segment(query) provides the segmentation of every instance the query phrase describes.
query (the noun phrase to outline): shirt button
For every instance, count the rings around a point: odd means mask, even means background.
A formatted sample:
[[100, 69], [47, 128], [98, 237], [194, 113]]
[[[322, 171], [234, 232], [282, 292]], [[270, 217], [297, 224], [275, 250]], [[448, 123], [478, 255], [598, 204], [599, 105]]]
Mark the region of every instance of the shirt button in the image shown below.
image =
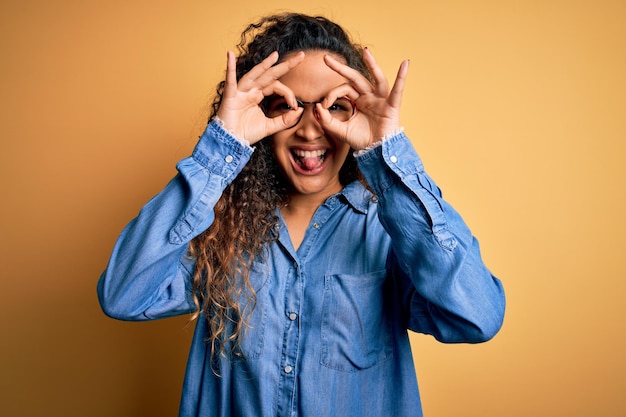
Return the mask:
[[228, 163], [231, 163], [234, 159], [232, 155], [228, 155], [225, 157], [225, 161]]
[[315, 229], [319, 229], [320, 227], [321, 226], [317, 223], [314, 223], [313, 226]]
[[390, 157], [390, 161], [393, 163], [397, 163], [398, 161], [398, 160], [397, 156], [393, 155]]
[[288, 315], [290, 316], [288, 316], [291, 321], [293, 321], [297, 319], [297, 314], [293, 312]]
[[293, 370], [293, 368], [289, 365], [288, 365], [284, 367], [284, 372], [288, 374], [292, 372]]

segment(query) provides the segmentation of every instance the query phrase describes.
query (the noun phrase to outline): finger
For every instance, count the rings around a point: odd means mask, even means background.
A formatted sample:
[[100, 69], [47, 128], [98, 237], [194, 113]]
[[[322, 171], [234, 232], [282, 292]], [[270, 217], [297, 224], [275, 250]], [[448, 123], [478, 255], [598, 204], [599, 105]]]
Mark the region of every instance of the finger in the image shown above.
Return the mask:
[[236, 73], [236, 62], [233, 51], [227, 51], [227, 64], [225, 84], [225, 95], [229, 95], [233, 87], [236, 88], [237, 84]]
[[330, 55], [325, 55], [324, 58], [326, 65], [342, 76], [350, 81], [354, 86], [358, 92], [362, 94], [374, 91], [374, 87], [372, 85], [361, 73], [354, 69], [340, 62]]
[[251, 88], [254, 84], [261, 88], [265, 88], [270, 83], [278, 79], [287, 73], [304, 59], [304, 53], [300, 52], [290, 56], [282, 62], [275, 64], [278, 60], [278, 52], [273, 52], [269, 57], [256, 66], [247, 74], [242, 79], [243, 83], [241, 85], [242, 88]]
[[296, 124], [304, 110], [303, 108], [298, 108], [284, 114], [268, 119], [268, 135], [271, 135], [279, 131], [287, 129], [294, 126]]
[[251, 70], [244, 75], [241, 80], [242, 84], [253, 82], [263, 74], [270, 68], [278, 61], [278, 52], [274, 51], [258, 64], [254, 66]]
[[363, 54], [364, 60], [374, 79], [377, 94], [385, 98], [389, 93], [389, 83], [382, 70], [378, 65], [373, 55], [369, 49], [365, 47]]
[[271, 81], [276, 80], [280, 78], [286, 74], [292, 69], [301, 63], [305, 56], [304, 52], [301, 51], [289, 57], [285, 60], [275, 65], [260, 75], [257, 81], [260, 83]]
[[331, 113], [320, 103], [316, 103], [316, 109], [318, 116], [318, 122], [325, 132], [338, 139], [344, 141], [346, 140], [346, 122], [339, 121], [332, 117]]
[[274, 81], [274, 82], [265, 87], [262, 91], [263, 96], [266, 97], [273, 95], [278, 95], [284, 98], [289, 106], [295, 109], [299, 107], [296, 99], [295, 95], [292, 90], [280, 81]]
[[282, 76], [302, 62], [306, 54], [302, 51], [298, 52], [290, 55], [284, 60], [280, 63], [274, 67], [274, 70], [278, 70], [283, 71], [283, 67], [285, 68], [284, 73], [279, 74]]
[[284, 75], [289, 71], [301, 63], [305, 56], [304, 52], [301, 51], [290, 56], [284, 61], [276, 65], [270, 69], [257, 80], [258, 86], [261, 90], [263, 96], [266, 97], [275, 94], [284, 97], [288, 105], [294, 109], [298, 108], [297, 100], [293, 91], [281, 82], [278, 79]]
[[399, 108], [401, 103], [402, 97], [407, 76], [410, 62], [409, 60], [406, 60], [401, 63], [393, 87], [389, 96], [388, 101], [391, 106], [395, 108]]
[[315, 109], [317, 113], [317, 121], [322, 125], [327, 125], [331, 124], [334, 119], [328, 110], [326, 106], [325, 107], [323, 103], [316, 103], [315, 105]]
[[324, 98], [321, 103], [323, 108], [326, 109], [330, 107], [336, 100], [340, 98], [347, 97], [352, 101], [356, 101], [360, 96], [359, 92], [350, 84], [344, 84], [330, 90]]

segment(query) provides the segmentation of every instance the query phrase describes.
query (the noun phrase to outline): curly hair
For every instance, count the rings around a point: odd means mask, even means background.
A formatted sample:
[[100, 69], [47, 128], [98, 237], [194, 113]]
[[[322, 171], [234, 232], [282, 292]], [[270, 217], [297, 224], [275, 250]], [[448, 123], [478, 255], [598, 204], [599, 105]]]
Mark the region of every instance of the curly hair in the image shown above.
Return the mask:
[[[289, 184], [282, 174], [273, 156], [270, 136], [255, 144], [255, 151], [249, 161], [232, 183], [228, 185], [214, 208], [215, 220], [208, 229], [192, 240], [189, 253], [196, 258], [196, 266], [193, 278], [193, 297], [197, 308], [194, 319], [202, 315], [208, 320], [209, 334], [207, 342], [211, 345], [212, 356], [217, 353], [241, 356], [240, 342], [247, 325], [246, 316], [256, 304], [256, 293], [249, 280], [250, 271], [255, 260], [264, 258], [266, 245], [277, 238], [277, 208], [289, 201]], [[237, 73], [238, 80], [271, 53], [277, 50], [281, 59], [294, 52], [312, 50], [328, 51], [343, 57], [349, 66], [356, 69], [371, 80], [371, 76], [362, 56], [363, 48], [352, 42], [349, 36], [340, 26], [324, 17], [288, 13], [265, 17], [245, 29], [238, 44]], [[356, 180], [364, 181], [350, 152], [339, 174], [340, 182], [344, 185]], [[225, 80], [218, 84], [209, 121], [215, 118], [223, 97]]]

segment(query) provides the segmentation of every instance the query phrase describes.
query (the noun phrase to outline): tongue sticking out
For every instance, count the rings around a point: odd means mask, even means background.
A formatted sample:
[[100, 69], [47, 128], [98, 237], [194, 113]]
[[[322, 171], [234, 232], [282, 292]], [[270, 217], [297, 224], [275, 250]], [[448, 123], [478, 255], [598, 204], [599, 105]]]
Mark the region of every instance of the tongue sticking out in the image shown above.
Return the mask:
[[294, 150], [293, 155], [295, 160], [299, 166], [306, 170], [312, 170], [321, 166], [325, 158], [326, 153], [324, 150], [308, 151], [298, 150]]
[[301, 163], [303, 167], [309, 170], [311, 170], [318, 167], [321, 163], [322, 162], [322, 158], [315, 156], [313, 157], [305, 157], [300, 159]]

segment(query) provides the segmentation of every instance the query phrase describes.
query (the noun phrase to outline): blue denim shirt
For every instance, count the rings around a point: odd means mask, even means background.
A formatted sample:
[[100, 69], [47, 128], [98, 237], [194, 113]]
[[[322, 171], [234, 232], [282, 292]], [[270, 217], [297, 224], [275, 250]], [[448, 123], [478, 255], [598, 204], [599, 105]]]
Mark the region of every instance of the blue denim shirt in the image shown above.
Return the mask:
[[[429, 334], [443, 342], [483, 342], [494, 336], [502, 324], [505, 303], [502, 285], [482, 263], [478, 243], [457, 212], [442, 197], [439, 189], [423, 169], [422, 163], [406, 136], [402, 132], [356, 159], [375, 196], [356, 181], [331, 197], [315, 212], [301, 246], [295, 251], [281, 218], [278, 240], [270, 245], [266, 263], [256, 262], [250, 278], [257, 292], [257, 302], [241, 345], [246, 359], [221, 356], [215, 360], [220, 376], [212, 372], [210, 354], [205, 341], [208, 329], [206, 319], [198, 319], [190, 352], [180, 408], [180, 416], [218, 416], [222, 417], [281, 416], [321, 417], [330, 416], [388, 417], [422, 416], [421, 406], [407, 330]], [[191, 155], [177, 164], [179, 174], [128, 224], [117, 241], [109, 263], [98, 283], [98, 295], [105, 314], [123, 320], [150, 320], [188, 313], [195, 310], [190, 291], [194, 260], [187, 255], [189, 241], [208, 227], [214, 218], [212, 209], [225, 187], [234, 179], [253, 153], [214, 122], [209, 125]]]

